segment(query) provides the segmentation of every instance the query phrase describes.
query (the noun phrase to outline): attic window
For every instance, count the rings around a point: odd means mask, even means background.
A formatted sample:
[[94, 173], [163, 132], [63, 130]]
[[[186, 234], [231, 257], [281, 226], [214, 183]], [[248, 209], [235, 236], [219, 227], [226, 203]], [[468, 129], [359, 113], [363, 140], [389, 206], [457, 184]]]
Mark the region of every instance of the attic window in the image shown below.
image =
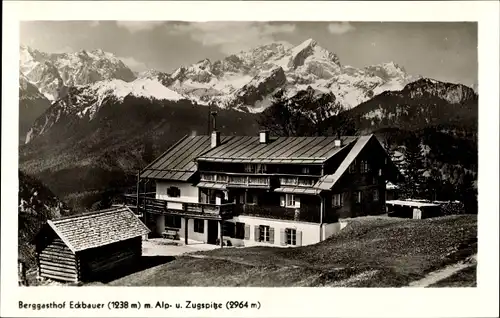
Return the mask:
[[177, 187], [172, 187], [174, 186], [167, 188], [167, 195], [170, 197], [180, 197], [180, 195], [181, 193], [179, 188]]

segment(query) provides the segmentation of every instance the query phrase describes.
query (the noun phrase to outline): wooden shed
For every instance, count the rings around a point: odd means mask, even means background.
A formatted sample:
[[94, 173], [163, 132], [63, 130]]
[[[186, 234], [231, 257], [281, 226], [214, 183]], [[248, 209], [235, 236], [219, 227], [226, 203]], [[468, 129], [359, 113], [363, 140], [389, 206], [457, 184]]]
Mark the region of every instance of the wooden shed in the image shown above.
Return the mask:
[[37, 264], [39, 276], [60, 281], [71, 282], [90, 281], [102, 277], [111, 271], [117, 270], [138, 261], [142, 254], [142, 236], [148, 234], [149, 230], [139, 218], [127, 207], [114, 207], [109, 209], [66, 217], [48, 221], [35, 238]]
[[442, 215], [440, 205], [435, 203], [421, 201], [411, 200], [387, 200], [386, 203], [388, 215], [391, 216], [406, 218], [421, 219], [436, 217]]

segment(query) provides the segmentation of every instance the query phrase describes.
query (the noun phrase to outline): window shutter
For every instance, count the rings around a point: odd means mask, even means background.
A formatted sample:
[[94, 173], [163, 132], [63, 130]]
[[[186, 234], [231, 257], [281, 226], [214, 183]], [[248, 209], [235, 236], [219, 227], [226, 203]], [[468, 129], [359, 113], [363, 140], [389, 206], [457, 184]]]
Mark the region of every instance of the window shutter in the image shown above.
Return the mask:
[[298, 231], [297, 229], [296, 234], [296, 245], [298, 246], [302, 246], [302, 231]]
[[286, 234], [285, 229], [280, 229], [280, 244], [284, 246], [285, 244], [286, 246]]
[[280, 205], [281, 207], [285, 206], [285, 196], [283, 195], [281, 196], [280, 197]]
[[270, 227], [272, 228], [269, 228], [269, 240], [270, 244], [274, 244], [274, 234], [275, 234], [274, 232], [274, 228]]
[[250, 225], [245, 225], [244, 230], [244, 238], [245, 240], [249, 240], [250, 238]]
[[296, 196], [295, 197], [295, 206], [296, 208], [300, 208], [300, 197]]
[[255, 226], [254, 231], [254, 240], [257, 242], [261, 241], [260, 240], [260, 230], [259, 226]]

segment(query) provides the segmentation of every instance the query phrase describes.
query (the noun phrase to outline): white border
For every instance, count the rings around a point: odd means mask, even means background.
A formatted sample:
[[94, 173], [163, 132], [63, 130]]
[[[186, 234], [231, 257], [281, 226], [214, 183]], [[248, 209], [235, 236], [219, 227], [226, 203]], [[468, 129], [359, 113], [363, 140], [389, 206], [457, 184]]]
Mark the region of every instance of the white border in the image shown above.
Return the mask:
[[[498, 1], [390, 2], [240, 2], [114, 2], [88, 2], [60, 1], [21, 2], [7, 1], [3, 3], [2, 110], [2, 181], [1, 206], [2, 215], [1, 230], [1, 316], [120, 316], [124, 317], [141, 316], [239, 316], [324, 317], [328, 316], [427, 317], [484, 317], [497, 315], [498, 297], [498, 135], [499, 101], [498, 97], [499, 43]], [[18, 117], [18, 66], [19, 20], [175, 20], [198, 21], [214, 20], [293, 21], [479, 21], [479, 87], [480, 91], [479, 158], [479, 246], [478, 289], [358, 289], [296, 288], [274, 289], [252, 288], [150, 288], [146, 287], [126, 288], [97, 287], [93, 288], [59, 288], [55, 287], [17, 288], [17, 178], [18, 156], [17, 141]], [[162, 300], [173, 302], [187, 299], [200, 300], [238, 300], [261, 301], [262, 309], [258, 311], [177, 311], [165, 310], [112, 312], [107, 310], [98, 312], [63, 310], [49, 311], [18, 311], [18, 300], [43, 302], [57, 299], [95, 301], [111, 300], [111, 298], [145, 301]]]

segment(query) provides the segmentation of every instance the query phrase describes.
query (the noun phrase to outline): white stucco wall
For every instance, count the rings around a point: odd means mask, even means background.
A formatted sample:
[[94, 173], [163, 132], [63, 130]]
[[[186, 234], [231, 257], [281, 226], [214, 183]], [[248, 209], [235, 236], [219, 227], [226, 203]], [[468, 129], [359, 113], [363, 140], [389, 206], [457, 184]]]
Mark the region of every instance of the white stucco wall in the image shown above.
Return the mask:
[[[194, 219], [188, 219], [188, 239], [203, 242], [207, 242], [208, 238], [208, 234], [207, 227], [208, 227], [207, 220], [203, 220], [204, 224], [204, 233], [199, 233], [194, 231]], [[179, 234], [180, 234], [181, 239], [185, 239], [185, 220], [186, 219], [182, 218], [181, 227]]]
[[[245, 246], [282, 246], [280, 240], [280, 235], [281, 229], [292, 228], [302, 232], [302, 246], [313, 244], [319, 242], [320, 232], [319, 224], [284, 220], [280, 220], [248, 216], [239, 216], [227, 221], [236, 222], [240, 222], [250, 226], [250, 240], [241, 240], [230, 238], [226, 239], [230, 239], [234, 246], [242, 245]], [[265, 225], [274, 228], [274, 245], [266, 242], [261, 242], [255, 241], [255, 226]]]
[[[189, 202], [198, 202], [198, 187], [194, 186], [191, 183], [185, 182], [156, 181], [156, 199], [163, 199], [172, 201]], [[180, 189], [180, 197], [170, 197], [166, 194], [169, 187], [176, 187]], [[182, 209], [182, 205], [171, 202], [168, 203], [168, 208], [175, 209]]]
[[[225, 236], [223, 238], [224, 242], [231, 241], [232, 246], [243, 246], [245, 247], [256, 246], [290, 247], [285, 245], [281, 245], [280, 236], [281, 229], [292, 228], [302, 232], [302, 246], [314, 244], [320, 242], [320, 229], [319, 224], [304, 222], [271, 219], [249, 216], [238, 216], [226, 221], [235, 223], [240, 222], [250, 226], [250, 237], [248, 240], [242, 239], [238, 239]], [[261, 242], [255, 241], [255, 226], [265, 225], [274, 228], [274, 244], [266, 242]], [[188, 219], [188, 239], [193, 241], [208, 242], [208, 221], [204, 219], [204, 233], [198, 233], [194, 231], [194, 219]], [[326, 239], [339, 232], [348, 222], [339, 223], [323, 224], [323, 239]], [[162, 214], [156, 217], [157, 222], [156, 233], [160, 236], [165, 226], [165, 218]], [[181, 217], [181, 227], [179, 230], [179, 235], [182, 241], [185, 237], [185, 219]], [[217, 237], [220, 237], [220, 227], [217, 227]]]

